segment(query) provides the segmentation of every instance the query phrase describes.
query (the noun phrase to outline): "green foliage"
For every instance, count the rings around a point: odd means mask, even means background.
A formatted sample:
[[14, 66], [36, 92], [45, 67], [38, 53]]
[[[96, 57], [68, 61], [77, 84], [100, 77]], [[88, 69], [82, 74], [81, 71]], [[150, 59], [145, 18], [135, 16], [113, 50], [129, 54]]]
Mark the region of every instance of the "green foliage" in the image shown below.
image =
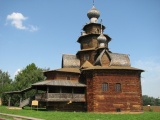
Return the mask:
[[4, 105], [6, 105], [8, 101], [8, 96], [3, 94], [4, 92], [11, 91], [13, 88], [11, 84], [12, 84], [12, 79], [10, 79], [10, 74], [9, 76], [8, 72], [3, 72], [1, 69], [0, 72], [0, 97]]
[[142, 96], [143, 100], [143, 106], [151, 105], [152, 106], [160, 106], [160, 99], [158, 98], [150, 97], [146, 95], [144, 95]]
[[0, 97], [1, 97], [3, 92], [8, 91], [11, 89], [11, 84], [12, 80], [10, 78], [10, 74], [9, 76], [8, 72], [3, 72], [1, 69], [0, 71]]
[[[20, 91], [29, 87], [31, 87], [31, 84], [44, 80], [43, 69], [39, 68], [33, 63], [28, 65], [27, 64], [26, 68], [25, 68], [18, 73], [15, 77], [15, 79], [13, 83], [12, 82], [12, 86], [14, 86], [14, 91]], [[11, 104], [15, 106], [18, 106], [19, 105], [20, 97], [22, 96], [18, 95], [13, 95], [12, 98], [12, 102]], [[23, 95], [23, 99], [25, 99], [29, 97], [31, 97], [35, 94], [35, 90], [33, 90], [26, 92], [24, 97]]]
[[[0, 87], [0, 95], [2, 98], [3, 105], [7, 105], [8, 104], [8, 100], [9, 96], [5, 94], [1, 94], [4, 92], [11, 91], [20, 91], [29, 87], [31, 87], [31, 84], [44, 80], [43, 69], [39, 68], [33, 63], [28, 65], [27, 64], [26, 68], [25, 68], [18, 73], [15, 77], [14, 81], [12, 83], [12, 81], [9, 77], [8, 73], [2, 72], [0, 69], [0, 83], [4, 83], [2, 85], [0, 84], [2, 87]], [[17, 94], [16, 94], [12, 96], [11, 105], [13, 105], [18, 106], [19, 104], [20, 98], [21, 96]], [[25, 99], [34, 95], [35, 94], [35, 90], [30, 90], [32, 91], [27, 92], [24, 97], [23, 99]], [[2, 89], [3, 88], [3, 91]]]
[[38, 82], [44, 80], [44, 76], [42, 72], [43, 71], [42, 69], [37, 67], [34, 63], [27, 65], [26, 68], [19, 72], [18, 75], [16, 75], [13, 85], [15, 86], [15, 90], [21, 90], [31, 86], [31, 84], [36, 83], [34, 82]]
[[9, 76], [8, 72], [3, 72], [1, 69], [0, 71], [0, 99], [1, 97], [3, 101], [4, 100], [3, 96], [3, 92], [9, 91], [13, 88], [12, 87], [11, 85], [12, 81], [10, 78], [10, 74]]

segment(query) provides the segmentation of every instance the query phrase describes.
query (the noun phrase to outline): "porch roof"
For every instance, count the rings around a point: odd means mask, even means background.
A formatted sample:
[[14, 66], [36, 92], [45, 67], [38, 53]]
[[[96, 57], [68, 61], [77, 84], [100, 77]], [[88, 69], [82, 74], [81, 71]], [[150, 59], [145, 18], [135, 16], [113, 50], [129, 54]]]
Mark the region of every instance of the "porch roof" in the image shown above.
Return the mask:
[[44, 81], [43, 81], [32, 84], [32, 86], [61, 86], [74, 87], [86, 87], [86, 85], [82, 83], [77, 82], [69, 80], [46, 80]]
[[19, 91], [15, 91], [3, 92], [6, 94], [20, 94], [30, 90], [34, 88], [30, 87], [29, 87], [27, 88]]

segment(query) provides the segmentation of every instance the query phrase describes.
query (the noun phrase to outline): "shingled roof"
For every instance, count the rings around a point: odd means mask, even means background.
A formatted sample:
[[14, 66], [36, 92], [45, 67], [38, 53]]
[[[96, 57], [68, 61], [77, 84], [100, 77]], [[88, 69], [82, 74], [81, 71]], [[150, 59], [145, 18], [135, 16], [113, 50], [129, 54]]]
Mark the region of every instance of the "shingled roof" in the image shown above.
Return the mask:
[[130, 64], [130, 60], [127, 54], [111, 53], [109, 53], [109, 55], [111, 59], [110, 66], [132, 66]]
[[94, 67], [90, 67], [82, 70], [97, 70], [102, 69], [109, 70], [113, 69], [122, 70], [135, 70], [142, 71], [143, 73], [144, 70], [132, 67], [128, 66], [92, 66]]
[[79, 68], [61, 68], [59, 69], [52, 70], [48, 71], [43, 72], [45, 73], [52, 72], [67, 72], [76, 73], [80, 73], [80, 72]]
[[26, 88], [22, 90], [18, 91], [14, 91], [4, 92], [6, 94], [19, 94], [24, 93], [34, 88], [30, 87], [27, 87], [29, 88]]
[[62, 59], [62, 68], [79, 68], [80, 66], [80, 61], [77, 57], [76, 55], [63, 54]]
[[75, 87], [86, 87], [86, 85], [75, 81], [67, 80], [44, 80], [46, 81], [38, 82], [31, 85], [34, 86], [45, 86], [43, 85], [50, 86], [62, 86]]
[[110, 61], [110, 65], [108, 66], [132, 66], [130, 64], [130, 60], [127, 54], [123, 54], [115, 53], [108, 52], [108, 50], [104, 49], [97, 58], [95, 62], [95, 65], [101, 65], [101, 61], [102, 57], [105, 53], [109, 56]]
[[80, 73], [80, 72], [79, 68], [60, 68], [62, 69], [57, 69], [53, 71], [62, 72], [67, 72]]

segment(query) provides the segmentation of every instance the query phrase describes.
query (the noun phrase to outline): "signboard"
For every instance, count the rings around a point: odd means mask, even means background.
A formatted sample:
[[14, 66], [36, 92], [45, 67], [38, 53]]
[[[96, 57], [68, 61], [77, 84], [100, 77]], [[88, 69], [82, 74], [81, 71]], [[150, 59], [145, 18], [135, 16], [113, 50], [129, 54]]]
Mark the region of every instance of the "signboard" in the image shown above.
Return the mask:
[[38, 101], [37, 100], [33, 100], [32, 102], [32, 106], [38, 106]]
[[31, 108], [32, 110], [32, 106], [37, 106], [37, 111], [38, 109], [38, 101], [36, 100], [32, 100]]

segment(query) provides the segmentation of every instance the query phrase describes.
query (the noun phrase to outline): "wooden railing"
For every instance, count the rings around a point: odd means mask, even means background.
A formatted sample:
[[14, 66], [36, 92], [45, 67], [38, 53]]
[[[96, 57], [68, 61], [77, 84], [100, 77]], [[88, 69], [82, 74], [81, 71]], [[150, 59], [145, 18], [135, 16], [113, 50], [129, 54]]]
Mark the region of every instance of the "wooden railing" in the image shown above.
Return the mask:
[[81, 102], [85, 102], [85, 94], [76, 94], [72, 93], [74, 94], [70, 93], [44, 93], [42, 94], [37, 94], [35, 97], [36, 100], [43, 101], [66, 101]]
[[47, 97], [47, 93], [39, 93], [41, 94], [36, 94], [35, 96], [35, 100], [46, 101]]

